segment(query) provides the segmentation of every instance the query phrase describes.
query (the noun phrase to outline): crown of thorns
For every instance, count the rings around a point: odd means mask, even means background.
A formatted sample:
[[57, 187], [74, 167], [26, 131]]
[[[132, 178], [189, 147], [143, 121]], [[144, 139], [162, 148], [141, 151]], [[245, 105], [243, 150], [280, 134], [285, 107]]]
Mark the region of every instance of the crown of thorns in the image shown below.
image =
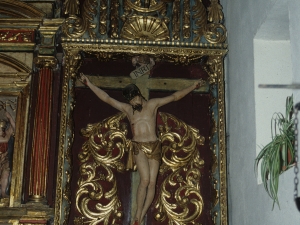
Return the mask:
[[140, 96], [144, 98], [141, 94], [141, 93], [138, 87], [134, 84], [130, 84], [126, 86], [123, 90], [123, 95], [125, 99], [129, 102], [135, 97], [138, 96]]

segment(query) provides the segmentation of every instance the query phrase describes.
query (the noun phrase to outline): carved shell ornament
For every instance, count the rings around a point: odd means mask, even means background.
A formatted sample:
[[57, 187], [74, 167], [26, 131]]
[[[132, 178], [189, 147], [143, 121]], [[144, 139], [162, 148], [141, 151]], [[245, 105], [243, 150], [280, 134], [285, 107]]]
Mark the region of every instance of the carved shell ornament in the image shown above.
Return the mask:
[[170, 39], [169, 35], [169, 31], [167, 26], [163, 20], [159, 18], [150, 16], [132, 16], [127, 19], [122, 29], [121, 33], [121, 37], [125, 39], [132, 40], [139, 40], [160, 41], [166, 41]]

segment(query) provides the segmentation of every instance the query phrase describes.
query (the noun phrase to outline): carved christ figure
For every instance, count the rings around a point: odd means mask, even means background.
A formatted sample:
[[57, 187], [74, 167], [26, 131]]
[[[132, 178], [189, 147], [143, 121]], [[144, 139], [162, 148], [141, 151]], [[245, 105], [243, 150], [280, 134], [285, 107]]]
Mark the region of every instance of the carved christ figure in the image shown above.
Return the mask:
[[140, 181], [137, 192], [137, 208], [134, 219], [133, 224], [138, 225], [142, 222], [154, 198], [156, 182], [161, 159], [161, 145], [156, 132], [156, 116], [158, 108], [171, 102], [179, 100], [195, 89], [203, 85], [205, 82], [201, 79], [194, 82], [194, 84], [188, 87], [174, 93], [166, 97], [160, 98], [154, 98], [147, 101], [142, 95], [138, 87], [132, 83], [123, 89], [123, 95], [127, 101], [127, 104], [110, 97], [107, 93], [90, 82], [88, 78], [81, 72], [79, 80], [87, 86], [103, 101], [120, 111], [126, 114], [127, 117], [131, 126], [132, 134], [132, 142], [134, 154], [134, 160], [140, 177]]

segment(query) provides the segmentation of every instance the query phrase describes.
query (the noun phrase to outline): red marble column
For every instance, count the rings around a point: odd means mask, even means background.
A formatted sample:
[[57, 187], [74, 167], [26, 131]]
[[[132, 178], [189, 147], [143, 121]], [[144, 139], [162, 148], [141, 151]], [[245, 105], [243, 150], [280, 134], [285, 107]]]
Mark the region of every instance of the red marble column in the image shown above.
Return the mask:
[[31, 153], [30, 175], [29, 186], [29, 198], [31, 201], [40, 202], [45, 200], [47, 187], [47, 178], [49, 161], [48, 154], [49, 156], [50, 137], [51, 103], [52, 94], [52, 90], [53, 72], [51, 66], [49, 66], [48, 61], [42, 58], [35, 59], [36, 64], [42, 66], [39, 70], [38, 87], [37, 101], [35, 110], [33, 136], [32, 146]]

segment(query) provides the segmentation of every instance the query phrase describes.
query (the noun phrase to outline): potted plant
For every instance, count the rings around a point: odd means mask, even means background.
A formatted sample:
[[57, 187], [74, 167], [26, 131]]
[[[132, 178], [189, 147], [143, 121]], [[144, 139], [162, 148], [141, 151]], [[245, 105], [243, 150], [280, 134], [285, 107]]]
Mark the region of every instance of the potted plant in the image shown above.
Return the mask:
[[255, 160], [255, 169], [256, 172], [260, 162], [261, 174], [263, 184], [265, 189], [269, 195], [273, 200], [273, 209], [275, 204], [276, 203], [280, 209], [280, 207], [278, 198], [277, 193], [278, 193], [279, 175], [294, 165], [294, 142], [295, 138], [294, 133], [294, 127], [293, 104], [293, 96], [289, 96], [286, 100], [286, 107], [285, 116], [281, 113], [274, 113], [274, 114], [271, 120], [271, 127], [272, 141], [262, 148], [261, 152], [260, 152]]

